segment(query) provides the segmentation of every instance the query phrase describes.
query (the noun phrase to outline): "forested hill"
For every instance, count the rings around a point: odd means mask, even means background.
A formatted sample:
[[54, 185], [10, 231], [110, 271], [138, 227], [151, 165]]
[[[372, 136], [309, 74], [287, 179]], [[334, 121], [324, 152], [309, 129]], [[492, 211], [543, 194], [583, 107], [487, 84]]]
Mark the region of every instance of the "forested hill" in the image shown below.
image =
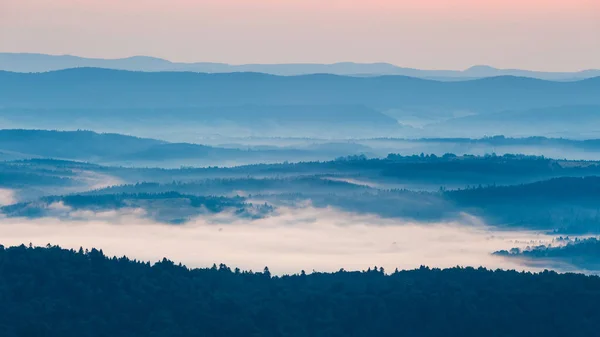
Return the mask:
[[440, 270], [423, 267], [417, 270], [397, 272], [387, 275], [378, 267], [365, 272], [317, 273], [278, 277], [272, 276], [267, 269], [258, 273], [241, 272], [222, 265], [207, 269], [189, 269], [165, 259], [153, 265], [122, 258], [108, 258], [96, 249], [78, 252], [57, 247], [31, 248], [22, 247], [0, 248], [0, 329], [5, 337], [28, 336], [141, 336], [384, 336], [595, 336], [600, 315], [597, 305], [600, 300], [600, 277], [546, 272], [538, 274], [466, 268]]
[[[518, 248], [514, 248], [509, 251], [504, 250], [493, 253], [496, 255], [512, 258], [517, 258], [527, 263], [534, 264], [542, 262], [546, 262], [550, 266], [565, 269], [565, 266], [569, 267], [566, 270], [586, 270], [596, 272], [600, 271], [600, 240], [594, 237], [581, 240], [577, 238], [573, 240], [561, 237], [558, 241], [558, 245], [544, 245], [532, 247], [522, 250]], [[561, 243], [567, 243], [562, 246]]]

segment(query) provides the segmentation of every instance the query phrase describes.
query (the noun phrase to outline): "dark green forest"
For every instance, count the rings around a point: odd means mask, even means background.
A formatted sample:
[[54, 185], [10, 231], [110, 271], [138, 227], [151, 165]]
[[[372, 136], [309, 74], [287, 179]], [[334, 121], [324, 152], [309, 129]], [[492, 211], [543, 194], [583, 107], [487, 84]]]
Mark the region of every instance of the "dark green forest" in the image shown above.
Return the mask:
[[374, 267], [362, 272], [310, 273], [301, 272], [296, 275], [273, 276], [267, 268], [260, 272], [242, 271], [222, 265], [204, 269], [190, 269], [165, 259], [153, 265], [125, 258], [106, 257], [101, 250], [67, 250], [49, 245], [45, 248], [22, 247], [0, 248], [0, 329], [5, 337], [30, 336], [162, 336], [378, 336], [382, 335], [431, 336], [595, 336], [600, 315], [600, 277], [575, 274], [560, 274], [548, 271], [537, 273], [467, 268], [433, 269], [422, 267], [416, 270], [393, 272]]
[[[228, 211], [240, 217], [253, 218], [264, 216], [273, 211], [273, 206], [265, 204], [255, 205], [246, 201], [244, 197], [201, 196], [187, 195], [172, 191], [160, 193], [131, 193], [88, 195], [73, 194], [62, 196], [53, 196], [43, 197], [38, 200], [30, 202], [23, 202], [0, 207], [0, 211], [5, 215], [11, 217], [25, 217], [34, 218], [48, 216], [49, 206], [58, 202], [72, 210], [108, 211], [126, 208], [140, 208], [145, 210], [149, 216], [157, 220], [177, 224], [186, 222], [189, 218], [203, 214], [208, 214]], [[69, 212], [60, 215], [54, 212], [53, 216], [70, 216]]]

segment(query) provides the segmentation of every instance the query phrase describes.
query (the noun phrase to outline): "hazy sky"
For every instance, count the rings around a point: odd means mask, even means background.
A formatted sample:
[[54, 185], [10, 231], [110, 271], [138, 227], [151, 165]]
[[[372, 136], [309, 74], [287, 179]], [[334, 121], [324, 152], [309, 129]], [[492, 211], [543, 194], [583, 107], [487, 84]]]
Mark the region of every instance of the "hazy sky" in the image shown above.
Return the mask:
[[477, 64], [487, 64], [503, 68], [514, 67], [541, 70], [566, 71], [600, 67], [600, 0], [0, 0], [0, 52], [35, 52], [109, 58], [142, 55], [162, 57], [175, 61], [211, 61], [233, 63], [275, 63], [308, 62], [328, 63], [341, 61], [372, 62], [384, 61], [402, 66], [433, 69], [461, 69]]

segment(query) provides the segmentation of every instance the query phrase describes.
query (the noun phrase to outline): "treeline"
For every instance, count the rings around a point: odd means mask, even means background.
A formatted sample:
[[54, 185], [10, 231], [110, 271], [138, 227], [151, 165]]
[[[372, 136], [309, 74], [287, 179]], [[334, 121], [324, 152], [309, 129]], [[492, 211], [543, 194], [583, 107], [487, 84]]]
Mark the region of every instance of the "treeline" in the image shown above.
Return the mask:
[[216, 213], [229, 211], [239, 216], [256, 218], [264, 216], [273, 211], [274, 207], [266, 203], [255, 205], [246, 201], [244, 197], [205, 196], [189, 195], [176, 192], [165, 192], [163, 193], [123, 193], [88, 195], [77, 194], [42, 197], [34, 201], [17, 203], [12, 205], [0, 207], [0, 212], [7, 216], [14, 217], [40, 217], [52, 215], [59, 215], [50, 206], [56, 203], [60, 203], [74, 210], [83, 209], [95, 211], [109, 210], [125, 208], [140, 208], [146, 210], [148, 215], [160, 221], [175, 223], [185, 222], [191, 217], [207, 213]]
[[194, 168], [184, 167], [176, 169], [107, 167], [71, 162], [36, 160], [4, 163], [0, 164], [0, 172], [19, 169], [23, 172], [36, 172], [40, 170], [53, 170], [67, 173], [79, 169], [85, 169], [98, 173], [118, 177], [127, 182], [159, 182], [186, 181], [210, 178], [234, 178], [271, 177], [276, 178], [303, 175], [347, 175], [370, 177], [396, 181], [442, 184], [458, 183], [463, 184], [513, 184], [564, 176], [581, 176], [600, 175], [600, 162], [582, 162], [555, 160], [542, 157], [518, 155], [457, 156], [453, 154], [447, 154], [443, 156], [429, 155], [420, 155], [404, 156], [390, 153], [386, 158], [377, 158], [371, 159], [361, 155], [340, 158], [330, 161], [297, 162], [291, 163], [246, 165], [229, 168], [216, 167]]
[[21, 247], [0, 248], [0, 329], [5, 337], [36, 336], [84, 337], [107, 336], [222, 336], [226, 337], [245, 336], [375, 336], [392, 335], [415, 336], [511, 336], [595, 336], [600, 315], [597, 304], [600, 299], [600, 281], [598, 277], [550, 272], [536, 273], [468, 268], [432, 269], [425, 267], [416, 270], [387, 273], [380, 267], [361, 272], [319, 273], [273, 276], [267, 268], [260, 272], [245, 272], [222, 265], [206, 269], [190, 269], [165, 259], [153, 265], [125, 258], [109, 258], [100, 250], [65, 250], [58, 247], [34, 248]]
[[84, 208], [88, 206], [96, 205], [104, 207], [115, 208], [126, 207], [127, 201], [144, 200], [157, 200], [184, 199], [189, 201], [190, 206], [195, 207], [206, 207], [209, 211], [218, 212], [229, 207], [240, 207], [244, 206], [245, 198], [237, 196], [235, 197], [203, 196], [187, 195], [176, 192], [164, 192], [162, 193], [124, 193], [116, 194], [84, 195], [78, 194], [72, 195], [45, 197], [41, 200], [50, 203], [62, 201], [65, 205], [77, 208]]
[[121, 185], [117, 185], [97, 190], [86, 192], [86, 194], [141, 193], [160, 193], [176, 191], [176, 192], [194, 195], [213, 195], [230, 194], [231, 192], [240, 191], [256, 193], [286, 193], [292, 191], [305, 191], [313, 193], [318, 193], [323, 191], [328, 193], [349, 191], [353, 191], [368, 188], [365, 186], [353, 184], [343, 181], [335, 180], [335, 176], [331, 177], [316, 175], [306, 176], [255, 178], [250, 177], [240, 178], [221, 178], [205, 179], [190, 181], [174, 181], [169, 183], [143, 182], [133, 184]]
[[385, 158], [374, 158], [370, 159], [363, 155], [357, 155], [338, 158], [332, 161], [318, 162], [302, 162], [283, 164], [268, 164], [250, 165], [229, 169], [229, 173], [244, 172], [250, 174], [282, 174], [299, 173], [306, 174], [329, 173], [357, 173], [395, 180], [443, 183], [461, 182], [467, 183], [476, 181], [484, 183], [519, 183], [562, 176], [577, 176], [600, 175], [600, 165], [596, 162], [581, 162], [554, 160], [539, 156], [534, 156], [507, 154], [501, 156], [493, 154], [482, 156], [467, 155], [459, 156], [449, 153], [442, 156], [431, 154], [410, 155], [390, 154]]
[[471, 205], [482, 206], [488, 204], [502, 203], [519, 202], [526, 200], [531, 203], [544, 201], [557, 203], [570, 202], [577, 200], [587, 200], [595, 202], [600, 200], [600, 177], [596, 176], [588, 176], [584, 177], [561, 177], [532, 183], [507, 186], [480, 186], [446, 192], [447, 196], [463, 205]]
[[565, 244], [556, 246], [548, 245], [543, 245], [532, 247], [528, 247], [525, 249], [514, 248], [508, 251], [504, 250], [493, 253], [500, 256], [515, 258], [527, 259], [533, 262], [537, 261], [561, 263], [567, 264], [577, 268], [592, 270], [600, 273], [600, 240], [594, 238], [580, 239], [576, 238], [575, 240], [569, 241]]
[[[131, 206], [132, 202], [143, 200], [165, 200], [182, 199], [187, 200], [191, 207], [206, 207], [209, 211], [217, 212], [229, 207], [241, 207], [245, 205], [245, 198], [241, 197], [198, 196], [181, 194], [177, 192], [166, 192], [162, 193], [130, 193], [110, 194], [88, 195], [76, 194], [60, 196], [50, 196], [40, 198], [39, 203], [50, 204], [60, 202], [67, 206], [77, 209], [90, 207], [105, 208], [113, 208], [117, 209], [122, 207]], [[5, 212], [9, 213], [20, 208], [26, 208], [36, 203], [34, 202], [26, 202], [4, 207], [2, 208]]]
[[429, 138], [404, 140], [402, 141], [421, 142], [444, 143], [451, 143], [484, 144], [488, 144], [498, 146], [561, 146], [596, 150], [600, 148], [600, 139], [595, 139], [577, 140], [562, 138], [552, 138], [537, 136], [517, 138], [513, 137], [508, 137], [501, 135], [494, 136], [490, 136], [477, 139], [469, 138]]

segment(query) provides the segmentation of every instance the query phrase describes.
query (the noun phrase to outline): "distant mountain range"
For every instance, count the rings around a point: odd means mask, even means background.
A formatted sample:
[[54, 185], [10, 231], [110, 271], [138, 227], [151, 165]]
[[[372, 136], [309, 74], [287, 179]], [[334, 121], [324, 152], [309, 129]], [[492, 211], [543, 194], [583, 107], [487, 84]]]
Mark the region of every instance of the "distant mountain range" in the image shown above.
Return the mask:
[[[139, 72], [96, 68], [77, 68], [41, 73], [21, 73], [0, 71], [0, 119], [3, 128], [87, 129], [169, 139], [179, 142], [206, 135], [327, 138], [331, 139], [389, 137], [481, 137], [486, 135], [503, 134], [510, 136], [544, 136], [578, 138], [600, 138], [595, 128], [600, 102], [600, 77], [576, 81], [563, 82], [508, 76], [448, 82], [401, 76], [358, 77], [324, 74], [281, 76], [258, 73]], [[409, 125], [412, 116], [429, 119], [422, 127]], [[529, 117], [527, 111], [536, 109], [535, 117]], [[512, 111], [511, 115], [493, 114]]]
[[16, 72], [43, 72], [82, 67], [91, 67], [121, 70], [154, 72], [163, 71], [197, 72], [208, 73], [253, 72], [285, 76], [327, 73], [336, 75], [363, 76], [398, 75], [428, 79], [445, 80], [461, 80], [500, 76], [511, 76], [526, 77], [549, 80], [564, 81], [577, 80], [600, 76], [600, 70], [587, 70], [576, 72], [544, 72], [514, 69], [499, 69], [488, 66], [475, 66], [465, 70], [425, 70], [399, 67], [388, 63], [359, 63], [345, 62], [330, 64], [253, 64], [233, 65], [222, 63], [199, 62], [195, 63], [187, 63], [173, 62], [163, 59], [144, 56], [139, 56], [117, 59], [106, 59], [86, 58], [68, 55], [55, 55], [20, 53], [0, 53], [0, 70]]
[[474, 115], [451, 119], [438, 123], [431, 124], [424, 127], [426, 136], [461, 137], [467, 135], [473, 138], [477, 138], [497, 134], [500, 129], [504, 135], [512, 137], [524, 137], [532, 135], [544, 135], [548, 137], [583, 138], [597, 138], [600, 134], [599, 126], [600, 122], [600, 105], [568, 105], [564, 106], [549, 107], [515, 111], [506, 111], [487, 114]]
[[138, 72], [90, 68], [79, 68], [43, 73], [28, 74], [0, 71], [0, 107], [7, 108], [144, 108], [207, 107], [245, 105], [282, 106], [305, 105], [362, 105], [378, 110], [404, 107], [427, 106], [489, 113], [497, 111], [568, 105], [600, 105], [600, 77], [573, 82], [555, 82], [507, 76], [456, 82], [444, 82], [400, 76], [356, 77], [321, 74], [288, 77], [254, 73], [209, 74], [184, 72]]

